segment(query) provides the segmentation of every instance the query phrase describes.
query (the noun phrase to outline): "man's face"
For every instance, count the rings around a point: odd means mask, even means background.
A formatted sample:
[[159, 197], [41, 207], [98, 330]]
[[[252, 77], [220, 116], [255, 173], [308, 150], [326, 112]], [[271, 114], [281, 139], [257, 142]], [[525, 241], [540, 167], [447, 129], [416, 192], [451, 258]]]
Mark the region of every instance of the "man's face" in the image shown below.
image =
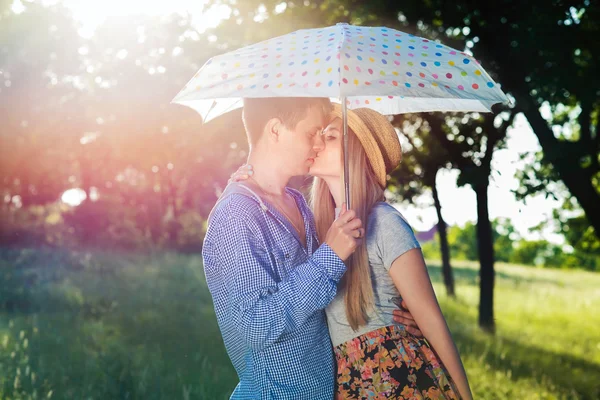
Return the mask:
[[311, 107], [307, 112], [305, 118], [298, 122], [295, 129], [288, 129], [281, 123], [280, 130], [278, 148], [280, 151], [280, 157], [285, 164], [285, 169], [291, 176], [306, 175], [313, 164], [317, 153], [324, 149], [324, 142], [321, 133], [327, 122], [326, 116], [320, 107]]

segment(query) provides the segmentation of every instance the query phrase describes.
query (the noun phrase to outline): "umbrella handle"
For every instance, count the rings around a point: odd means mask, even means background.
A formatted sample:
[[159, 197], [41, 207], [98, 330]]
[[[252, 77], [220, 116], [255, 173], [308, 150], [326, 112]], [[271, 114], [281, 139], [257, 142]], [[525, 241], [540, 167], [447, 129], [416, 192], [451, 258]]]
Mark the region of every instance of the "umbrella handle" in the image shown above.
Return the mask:
[[347, 110], [347, 103], [345, 95], [344, 97], [341, 97], [342, 106], [343, 126], [343, 156], [344, 160], [343, 171], [343, 179], [345, 199], [346, 207], [348, 210], [351, 209], [350, 195], [349, 174], [349, 166], [348, 135]]

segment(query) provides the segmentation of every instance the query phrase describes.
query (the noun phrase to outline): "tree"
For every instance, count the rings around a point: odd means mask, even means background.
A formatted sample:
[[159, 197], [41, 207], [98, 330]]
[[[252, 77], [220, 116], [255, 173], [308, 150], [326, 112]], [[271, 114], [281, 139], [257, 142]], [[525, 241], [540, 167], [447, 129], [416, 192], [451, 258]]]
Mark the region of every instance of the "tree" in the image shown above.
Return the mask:
[[510, 262], [514, 253], [514, 243], [519, 240], [519, 235], [515, 232], [515, 228], [509, 220], [503, 218], [501, 219], [496, 219], [492, 221], [494, 247], [495, 261]]
[[[30, 4], [27, 12], [18, 15], [11, 12], [4, 2], [0, 11], [0, 120], [2, 124], [0, 131], [0, 169], [2, 173], [1, 187], [4, 197], [15, 200], [20, 205], [44, 204], [56, 200], [69, 179], [70, 174], [61, 161], [63, 155], [79, 139], [71, 136], [72, 126], [68, 121], [82, 110], [77, 106], [80, 93], [71, 91], [72, 85], [63, 81], [69, 66], [78, 60], [77, 50], [80, 44], [74, 23], [65, 13], [63, 7], [55, 6], [47, 8], [37, 4]], [[56, 141], [50, 131], [59, 131], [65, 151], [59, 153], [52, 151]], [[73, 107], [60, 110], [66, 98], [72, 99]]]
[[[594, 39], [600, 35], [600, 4], [586, 0], [549, 3], [543, 0], [523, 2], [504, 1], [486, 2], [460, 1], [451, 3], [441, 0], [422, 2], [399, 3], [381, 0], [364, 4], [369, 12], [384, 15], [415, 23], [422, 32], [436, 33], [443, 38], [451, 36], [463, 41], [481, 57], [486, 67], [516, 100], [516, 109], [527, 118], [542, 147], [544, 161], [550, 165], [578, 202], [599, 238], [600, 236], [600, 192], [597, 186], [600, 172], [600, 99], [598, 69], [600, 42]], [[554, 110], [564, 104], [581, 110], [576, 118], [580, 133], [569, 137], [553, 132], [562, 119], [545, 120], [540, 109], [545, 102]]]
[[506, 113], [505, 118], [493, 116], [483, 116], [478, 114], [466, 115], [460, 120], [447, 119], [441, 114], [432, 114], [426, 117], [430, 128], [430, 133], [448, 153], [450, 160], [460, 171], [458, 181], [459, 185], [469, 184], [476, 193], [477, 205], [477, 233], [478, 253], [480, 264], [480, 284], [479, 325], [492, 333], [495, 329], [493, 299], [495, 275], [494, 270], [494, 254], [493, 231], [489, 216], [488, 205], [488, 196], [489, 178], [491, 171], [491, 163], [494, 149], [504, 141], [507, 129], [511, 126], [516, 113], [514, 110]]
[[409, 149], [403, 149], [403, 160], [399, 168], [391, 174], [388, 189], [398, 194], [400, 198], [413, 201], [416, 196], [420, 196], [427, 188], [431, 191], [438, 219], [437, 228], [440, 246], [440, 253], [442, 261], [442, 273], [447, 295], [455, 297], [455, 288], [451, 265], [451, 256], [448, 242], [447, 225], [443, 217], [441, 204], [436, 183], [436, 179], [440, 170], [448, 166], [448, 154], [430, 134], [428, 124], [417, 114], [404, 116], [396, 116], [393, 120], [393, 124], [399, 128], [409, 142]]
[[476, 224], [468, 220], [463, 227], [453, 226], [449, 231], [449, 245], [452, 252], [458, 259], [477, 261], [479, 258], [478, 252]]
[[519, 264], [530, 265], [536, 265], [541, 263], [543, 254], [548, 248], [548, 243], [543, 240], [529, 241], [521, 239], [517, 244], [511, 261]]
[[[205, 126], [195, 111], [179, 106], [170, 106], [169, 102], [189, 78], [219, 48], [204, 36], [192, 34], [190, 20], [177, 15], [156, 17], [136, 16], [109, 18], [89, 39], [78, 35], [78, 26], [67, 10], [59, 4], [47, 5], [27, 1], [23, 13], [15, 14], [2, 2], [0, 12], [0, 118], [3, 122], [0, 131], [0, 189], [4, 198], [3, 212], [24, 215], [34, 206], [52, 207], [67, 189], [80, 188], [87, 194], [79, 207], [62, 212], [63, 222], [80, 244], [93, 245], [115, 243], [127, 237], [127, 232], [135, 232], [142, 238], [133, 242], [148, 242], [155, 246], [170, 245], [179, 246], [185, 236], [184, 226], [196, 225], [204, 230], [203, 222], [231, 172], [245, 157], [243, 146], [235, 147], [236, 143], [244, 143], [241, 123], [233, 124], [240, 116], [226, 117]], [[203, 236], [201, 231], [193, 246], [197, 250]]]

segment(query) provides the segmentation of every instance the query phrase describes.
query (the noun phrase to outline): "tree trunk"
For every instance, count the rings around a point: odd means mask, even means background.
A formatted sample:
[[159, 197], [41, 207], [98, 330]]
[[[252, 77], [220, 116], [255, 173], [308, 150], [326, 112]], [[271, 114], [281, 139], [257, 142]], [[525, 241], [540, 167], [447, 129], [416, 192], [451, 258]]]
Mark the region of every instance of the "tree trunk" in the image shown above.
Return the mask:
[[450, 262], [450, 253], [447, 235], [447, 226], [443, 218], [441, 211], [441, 206], [435, 180], [432, 185], [432, 189], [434, 201], [438, 219], [437, 228], [440, 241], [440, 247], [442, 259], [442, 271], [444, 283], [448, 296], [455, 297], [455, 287], [453, 275]]
[[495, 278], [494, 265], [494, 255], [492, 229], [488, 211], [488, 183], [474, 185], [477, 201], [477, 238], [480, 266], [480, 292], [479, 315], [479, 326], [486, 331], [493, 333], [495, 331], [494, 308], [494, 282]]

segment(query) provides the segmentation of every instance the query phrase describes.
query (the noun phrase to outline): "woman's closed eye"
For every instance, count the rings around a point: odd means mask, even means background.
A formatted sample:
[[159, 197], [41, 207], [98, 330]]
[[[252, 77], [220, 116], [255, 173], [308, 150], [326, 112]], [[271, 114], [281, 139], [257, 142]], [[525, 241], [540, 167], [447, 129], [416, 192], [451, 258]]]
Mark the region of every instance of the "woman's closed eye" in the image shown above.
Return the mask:
[[339, 136], [339, 132], [337, 129], [333, 128], [329, 128], [323, 132], [324, 137], [325, 135], [325, 140], [327, 140], [328, 141], [337, 139]]

